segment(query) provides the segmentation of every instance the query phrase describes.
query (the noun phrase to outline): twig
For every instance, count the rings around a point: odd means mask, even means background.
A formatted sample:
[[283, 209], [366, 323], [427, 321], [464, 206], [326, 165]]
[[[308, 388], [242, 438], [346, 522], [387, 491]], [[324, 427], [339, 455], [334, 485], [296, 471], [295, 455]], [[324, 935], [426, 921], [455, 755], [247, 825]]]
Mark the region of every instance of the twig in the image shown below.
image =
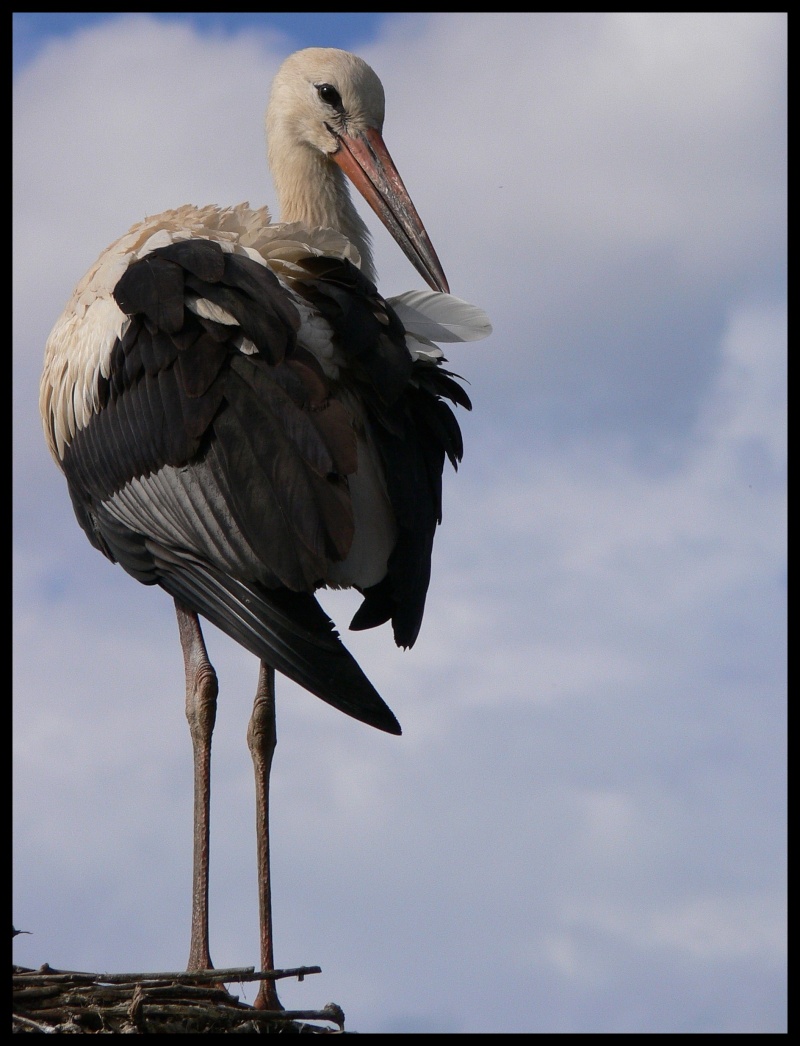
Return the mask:
[[14, 984], [37, 985], [50, 985], [62, 983], [111, 984], [125, 984], [134, 983], [146, 986], [177, 982], [185, 985], [230, 982], [244, 982], [295, 977], [301, 982], [306, 975], [321, 973], [321, 967], [316, 966], [267, 971], [256, 971], [254, 967], [221, 969], [190, 972], [96, 974], [80, 971], [55, 970], [46, 964], [38, 970], [22, 971], [17, 967], [13, 976]]
[[12, 1014], [12, 1020], [19, 1025], [24, 1027], [33, 1032], [46, 1033], [53, 1033], [54, 1029], [50, 1026], [41, 1024], [26, 1017], [16, 1014]]

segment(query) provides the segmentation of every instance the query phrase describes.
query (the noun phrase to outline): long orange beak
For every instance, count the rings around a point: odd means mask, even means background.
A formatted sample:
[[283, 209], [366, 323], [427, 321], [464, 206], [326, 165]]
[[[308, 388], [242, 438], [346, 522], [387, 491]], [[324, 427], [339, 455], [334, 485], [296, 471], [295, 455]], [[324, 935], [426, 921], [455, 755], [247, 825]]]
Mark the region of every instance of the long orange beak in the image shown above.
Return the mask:
[[448, 282], [429, 237], [379, 132], [371, 127], [363, 132], [337, 135], [340, 144], [332, 158], [350, 179], [378, 216], [422, 277], [433, 290], [449, 293]]

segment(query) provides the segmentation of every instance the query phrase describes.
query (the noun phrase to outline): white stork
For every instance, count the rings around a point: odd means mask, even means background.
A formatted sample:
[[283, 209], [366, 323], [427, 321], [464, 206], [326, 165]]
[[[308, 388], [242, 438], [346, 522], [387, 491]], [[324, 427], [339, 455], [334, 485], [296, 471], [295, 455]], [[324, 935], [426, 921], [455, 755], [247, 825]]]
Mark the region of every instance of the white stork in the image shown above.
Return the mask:
[[[262, 664], [247, 738], [255, 766], [262, 970], [274, 970], [269, 872], [268, 783], [275, 738], [274, 671], [278, 670], [338, 709], [374, 727], [399, 735], [399, 723], [345, 647], [313, 594], [321, 587], [356, 587], [365, 597], [350, 626], [365, 629], [391, 620], [397, 645], [410, 648], [419, 632], [429, 580], [433, 538], [441, 516], [441, 480], [445, 456], [456, 466], [463, 452], [459, 427], [445, 399], [469, 409], [469, 398], [443, 365], [437, 342], [484, 338], [491, 329], [484, 312], [451, 296], [435, 251], [383, 142], [384, 90], [365, 61], [342, 50], [311, 48], [289, 56], [274, 79], [267, 115], [269, 155], [282, 221], [273, 224], [266, 209], [186, 206], [147, 218], [107, 249], [79, 284], [47, 342], [40, 400], [46, 440], [67, 481], [76, 516], [92, 544], [143, 584], [158, 585], [174, 598], [186, 672], [186, 708], [194, 750], [194, 872], [189, 970], [212, 968], [208, 942], [210, 750], [218, 686], [197, 618], [201, 614], [259, 658]], [[377, 293], [368, 231], [349, 198], [345, 173], [366, 198], [430, 288], [386, 301]], [[262, 980], [256, 1006], [280, 1008], [273, 980]]]

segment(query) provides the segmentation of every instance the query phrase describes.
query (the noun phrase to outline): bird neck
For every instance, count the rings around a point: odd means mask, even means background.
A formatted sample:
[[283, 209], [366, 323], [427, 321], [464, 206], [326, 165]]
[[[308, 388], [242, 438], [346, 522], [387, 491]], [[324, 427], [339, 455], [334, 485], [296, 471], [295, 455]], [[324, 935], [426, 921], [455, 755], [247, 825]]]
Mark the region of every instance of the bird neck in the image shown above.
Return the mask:
[[374, 283], [376, 278], [369, 230], [359, 215], [352, 201], [347, 180], [340, 168], [331, 160], [316, 150], [306, 147], [284, 150], [272, 139], [269, 146], [269, 161], [279, 205], [281, 222], [299, 222], [311, 228], [321, 227], [334, 229], [346, 237], [357, 249], [361, 258], [361, 271]]

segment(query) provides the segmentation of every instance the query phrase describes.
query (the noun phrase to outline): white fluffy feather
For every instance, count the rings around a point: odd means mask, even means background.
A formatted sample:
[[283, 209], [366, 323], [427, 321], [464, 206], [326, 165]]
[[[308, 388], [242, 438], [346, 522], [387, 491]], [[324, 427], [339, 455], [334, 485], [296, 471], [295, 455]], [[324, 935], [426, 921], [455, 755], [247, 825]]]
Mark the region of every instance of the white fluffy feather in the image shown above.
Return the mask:
[[424, 342], [460, 342], [481, 340], [491, 333], [492, 327], [487, 314], [480, 308], [452, 295], [426, 290], [408, 291], [386, 301], [393, 308], [409, 334]]

